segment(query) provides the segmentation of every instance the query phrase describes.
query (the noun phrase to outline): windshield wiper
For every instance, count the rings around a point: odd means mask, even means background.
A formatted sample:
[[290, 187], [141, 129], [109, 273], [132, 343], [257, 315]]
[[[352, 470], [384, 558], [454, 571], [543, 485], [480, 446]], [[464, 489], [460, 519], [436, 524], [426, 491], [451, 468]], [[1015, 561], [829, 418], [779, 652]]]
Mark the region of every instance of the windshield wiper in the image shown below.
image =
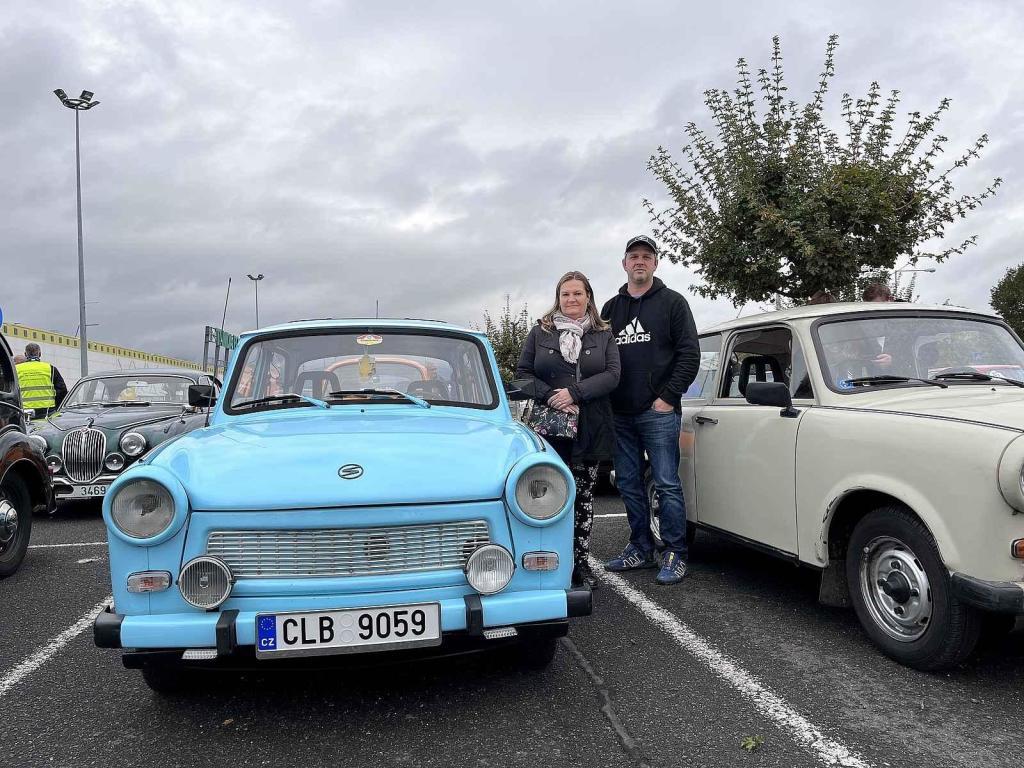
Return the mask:
[[115, 407], [147, 407], [151, 405], [151, 403], [146, 401], [118, 401], [120, 402], [102, 403], [101, 405], [106, 408]]
[[65, 404], [67, 405], [62, 404], [60, 410], [72, 409], [84, 407], [101, 406], [105, 405], [105, 403], [98, 401], [93, 402], [79, 403]]
[[425, 400], [393, 388], [365, 388], [363, 389], [350, 389], [333, 391], [329, 393], [329, 397], [343, 397], [349, 395], [394, 396], [399, 396], [420, 407], [425, 408], [431, 408], [430, 403]]
[[1019, 387], [1024, 388], [1024, 382], [1014, 379], [992, 376], [981, 372], [973, 371], [940, 373], [932, 378], [937, 379], [963, 380], [984, 381], [1002, 381]]
[[296, 393], [282, 393], [261, 398], [239, 402], [231, 405], [233, 409], [252, 407], [268, 403], [276, 402], [303, 401], [319, 408], [328, 409], [332, 406], [327, 402]]
[[862, 385], [900, 383], [915, 381], [942, 388], [949, 388], [946, 384], [930, 379], [915, 377], [909, 377], [890, 375], [877, 375], [871, 376], [859, 377], [845, 380], [845, 384], [856, 385]]

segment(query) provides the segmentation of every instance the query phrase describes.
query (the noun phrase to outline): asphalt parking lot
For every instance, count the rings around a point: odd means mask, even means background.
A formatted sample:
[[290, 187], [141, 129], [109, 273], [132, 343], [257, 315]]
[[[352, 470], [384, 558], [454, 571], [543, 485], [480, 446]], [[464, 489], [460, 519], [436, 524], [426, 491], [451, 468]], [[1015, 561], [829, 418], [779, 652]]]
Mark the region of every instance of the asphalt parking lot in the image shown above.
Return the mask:
[[[931, 675], [901, 667], [875, 652], [851, 612], [816, 605], [816, 575], [701, 533], [694, 544], [690, 575], [680, 588], [656, 588], [652, 571], [608, 577], [596, 595], [594, 616], [577, 621], [551, 668], [543, 673], [521, 673], [489, 655], [343, 673], [214, 678], [203, 692], [184, 698], [159, 699], [136, 673], [122, 668], [118, 652], [93, 647], [90, 619], [110, 591], [103, 528], [97, 507], [77, 504], [35, 521], [31, 549], [20, 572], [0, 584], [0, 761], [13, 768], [35, 766], [238, 765], [593, 766], [997, 766], [1018, 764], [1024, 693], [1024, 632], [993, 638], [968, 663], [951, 672]], [[592, 550], [599, 559], [614, 555], [625, 541], [627, 528], [617, 496], [598, 497]], [[752, 752], [741, 747], [744, 739], [763, 740]]]

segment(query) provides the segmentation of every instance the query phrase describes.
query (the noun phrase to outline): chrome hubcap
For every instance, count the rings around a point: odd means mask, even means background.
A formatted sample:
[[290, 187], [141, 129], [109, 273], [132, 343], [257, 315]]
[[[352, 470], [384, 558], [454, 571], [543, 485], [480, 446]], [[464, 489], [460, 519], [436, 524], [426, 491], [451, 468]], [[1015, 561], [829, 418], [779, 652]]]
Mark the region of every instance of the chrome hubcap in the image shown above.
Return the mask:
[[893, 537], [876, 537], [862, 549], [859, 573], [861, 591], [873, 620], [887, 635], [899, 641], [910, 642], [917, 640], [926, 632], [931, 619], [933, 606], [929, 579], [921, 562], [905, 544]]
[[19, 519], [17, 511], [6, 499], [0, 498], [0, 553], [12, 542], [16, 539], [19, 525]]

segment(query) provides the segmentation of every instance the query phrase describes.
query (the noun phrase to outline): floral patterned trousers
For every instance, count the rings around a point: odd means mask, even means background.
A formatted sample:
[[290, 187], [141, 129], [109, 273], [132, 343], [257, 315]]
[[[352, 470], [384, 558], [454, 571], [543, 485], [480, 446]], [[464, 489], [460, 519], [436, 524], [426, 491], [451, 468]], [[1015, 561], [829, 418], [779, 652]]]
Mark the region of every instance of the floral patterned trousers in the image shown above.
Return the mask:
[[590, 549], [590, 538], [593, 521], [593, 491], [598, 477], [598, 464], [595, 462], [571, 463], [571, 470], [575, 481], [576, 493], [574, 512], [575, 525], [574, 530], [574, 567], [586, 562]]

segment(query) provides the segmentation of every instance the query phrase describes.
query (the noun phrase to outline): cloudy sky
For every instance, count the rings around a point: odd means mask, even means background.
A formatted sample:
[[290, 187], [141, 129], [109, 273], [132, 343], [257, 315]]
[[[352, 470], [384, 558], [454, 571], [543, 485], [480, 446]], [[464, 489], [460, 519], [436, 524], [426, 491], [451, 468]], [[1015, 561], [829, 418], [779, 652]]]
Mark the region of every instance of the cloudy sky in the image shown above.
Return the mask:
[[[0, 155], [0, 306], [8, 320], [70, 333], [78, 326], [73, 117], [51, 92], [93, 90], [102, 105], [81, 117], [87, 287], [91, 338], [195, 359], [201, 355], [203, 325], [219, 325], [228, 277], [234, 278], [226, 326], [236, 332], [254, 327], [253, 288], [244, 275], [261, 272], [260, 317], [262, 324], [309, 317], [372, 316], [378, 299], [382, 316], [438, 317], [466, 325], [500, 309], [505, 294], [537, 316], [549, 305], [558, 275], [573, 267], [589, 274], [602, 301], [624, 281], [619, 259], [626, 238], [650, 228], [640, 200], [664, 195], [645, 163], [658, 144], [677, 150], [687, 120], [709, 125], [703, 89], [732, 86], [737, 56], [766, 67], [773, 33], [782, 35], [791, 97], [806, 100], [820, 66], [828, 33], [841, 35], [830, 113], [837, 118], [840, 93], [862, 94], [871, 80], [904, 92], [906, 109], [930, 110], [945, 95], [954, 105], [941, 129], [958, 149], [986, 131], [993, 139], [981, 161], [958, 178], [960, 191], [979, 191], [993, 175], [1006, 178], [998, 196], [971, 220], [948, 231], [950, 242], [978, 232], [979, 246], [918, 279], [921, 300], [987, 308], [989, 290], [1007, 267], [1021, 262], [1024, 109], [1024, 6], [1010, 0], [954, 2], [617, 2], [334, 2], [273, 1], [165, 2], [12, 0], [0, 5]], [[699, 326], [736, 315], [732, 305], [693, 297]], [[693, 274], [664, 262], [659, 276], [689, 295]]]

